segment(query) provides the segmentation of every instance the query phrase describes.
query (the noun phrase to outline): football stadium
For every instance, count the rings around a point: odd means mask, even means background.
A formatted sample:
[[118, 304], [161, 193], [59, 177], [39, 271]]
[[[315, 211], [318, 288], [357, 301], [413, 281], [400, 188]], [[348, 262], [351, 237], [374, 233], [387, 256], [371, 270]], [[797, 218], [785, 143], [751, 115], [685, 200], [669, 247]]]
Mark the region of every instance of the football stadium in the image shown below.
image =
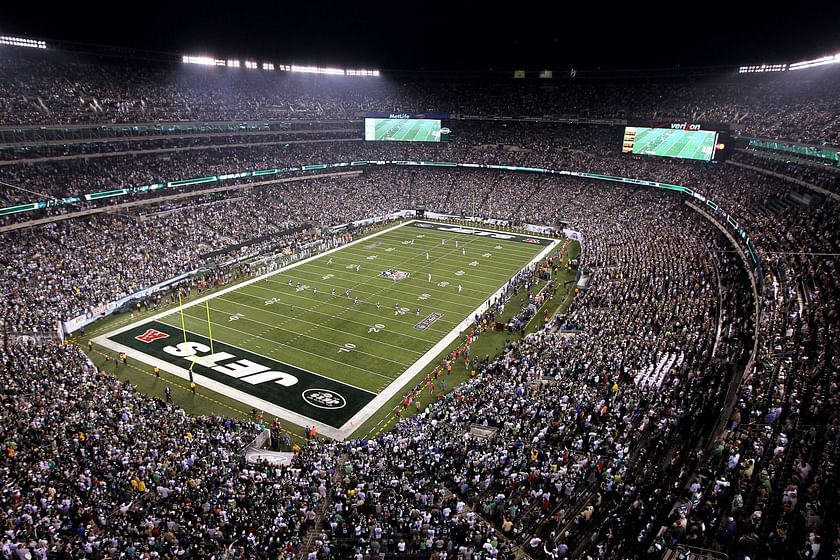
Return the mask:
[[735, 5], [725, 17], [736, 33], [687, 32], [667, 49], [627, 49], [626, 39], [669, 23], [636, 7], [588, 14], [599, 28], [548, 14], [525, 26], [515, 19], [448, 6], [445, 17], [396, 5], [377, 26], [365, 7], [265, 6], [243, 14], [188, 3], [132, 11], [14, 4], [0, 28], [0, 345], [2, 470], [0, 560], [678, 560], [840, 560], [840, 273], [840, 54], [832, 18], [797, 12], [765, 24]]

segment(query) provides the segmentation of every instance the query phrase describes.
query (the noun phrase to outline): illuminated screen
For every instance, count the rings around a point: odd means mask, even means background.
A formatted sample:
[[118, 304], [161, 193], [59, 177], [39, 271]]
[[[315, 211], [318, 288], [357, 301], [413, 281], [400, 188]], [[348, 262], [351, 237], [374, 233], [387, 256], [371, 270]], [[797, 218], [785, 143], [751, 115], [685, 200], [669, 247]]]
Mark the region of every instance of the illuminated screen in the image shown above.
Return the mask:
[[406, 119], [394, 118], [365, 118], [365, 141], [405, 141], [428, 142], [446, 142], [449, 134], [449, 129], [442, 125], [442, 121], [438, 119], [416, 119], [410, 118]]
[[718, 132], [710, 130], [684, 130], [668, 128], [653, 128], [630, 126], [625, 128], [622, 152], [627, 153], [707, 161], [711, 161], [714, 157], [717, 143]]

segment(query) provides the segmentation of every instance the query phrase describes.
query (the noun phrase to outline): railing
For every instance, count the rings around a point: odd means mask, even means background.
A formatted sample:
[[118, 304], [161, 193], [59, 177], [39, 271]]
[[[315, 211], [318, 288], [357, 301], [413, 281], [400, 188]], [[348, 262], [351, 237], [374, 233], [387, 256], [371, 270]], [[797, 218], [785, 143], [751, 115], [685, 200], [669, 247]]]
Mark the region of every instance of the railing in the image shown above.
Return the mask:
[[727, 554], [708, 549], [683, 545], [679, 545], [670, 554], [666, 553], [662, 560], [725, 560], [729, 558]]

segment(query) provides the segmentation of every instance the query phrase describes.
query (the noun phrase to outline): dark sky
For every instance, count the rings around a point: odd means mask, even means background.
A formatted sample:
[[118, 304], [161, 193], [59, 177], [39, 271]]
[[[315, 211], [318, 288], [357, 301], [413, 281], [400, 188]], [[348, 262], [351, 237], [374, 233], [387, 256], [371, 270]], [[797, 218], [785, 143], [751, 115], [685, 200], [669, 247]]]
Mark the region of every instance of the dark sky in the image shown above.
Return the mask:
[[263, 2], [171, 1], [99, 2], [9, 2], [0, 7], [0, 33], [173, 52], [243, 58], [248, 56], [271, 61], [396, 69], [492, 69], [640, 68], [795, 61], [840, 52], [840, 2], [787, 3], [782, 9], [759, 3], [684, 0], [656, 5], [635, 0], [611, 7], [605, 2], [504, 2], [504, 9], [487, 2], [399, 2], [382, 3], [312, 0]]

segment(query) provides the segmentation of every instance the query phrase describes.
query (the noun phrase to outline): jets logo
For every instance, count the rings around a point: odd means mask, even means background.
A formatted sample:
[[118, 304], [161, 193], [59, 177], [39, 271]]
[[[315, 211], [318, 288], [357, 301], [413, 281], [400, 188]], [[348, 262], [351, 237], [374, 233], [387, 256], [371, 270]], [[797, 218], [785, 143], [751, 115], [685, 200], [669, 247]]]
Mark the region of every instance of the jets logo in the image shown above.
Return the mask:
[[345, 398], [341, 395], [333, 391], [326, 389], [308, 389], [302, 392], [303, 399], [309, 404], [315, 407], [323, 409], [338, 409], [343, 408], [346, 404]]
[[155, 340], [167, 338], [171, 335], [151, 328], [146, 330], [143, 334], [134, 337], [134, 338], [148, 344], [154, 342]]

